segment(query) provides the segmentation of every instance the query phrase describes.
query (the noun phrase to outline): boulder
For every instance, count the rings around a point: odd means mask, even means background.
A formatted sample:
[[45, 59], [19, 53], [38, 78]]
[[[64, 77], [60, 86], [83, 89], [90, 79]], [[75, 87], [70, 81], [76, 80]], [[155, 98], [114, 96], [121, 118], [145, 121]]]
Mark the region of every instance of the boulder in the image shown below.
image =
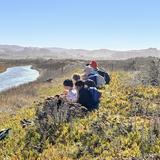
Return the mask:
[[58, 137], [60, 132], [59, 131], [64, 123], [69, 123], [78, 118], [83, 118], [87, 113], [87, 109], [79, 104], [77, 103], [70, 103], [64, 100], [60, 96], [56, 96], [54, 97], [50, 97], [46, 99], [43, 103], [39, 104], [36, 114], [36, 118], [35, 123], [38, 130], [42, 138], [42, 141], [48, 139], [49, 139], [51, 143], [54, 143], [56, 138]]

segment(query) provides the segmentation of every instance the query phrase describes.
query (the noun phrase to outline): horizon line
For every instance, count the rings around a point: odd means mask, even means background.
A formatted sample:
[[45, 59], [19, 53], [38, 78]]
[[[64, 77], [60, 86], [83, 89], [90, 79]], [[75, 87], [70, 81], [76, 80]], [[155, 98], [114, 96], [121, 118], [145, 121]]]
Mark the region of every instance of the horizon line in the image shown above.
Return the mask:
[[50, 46], [42, 46], [36, 45], [38, 46], [32, 45], [17, 44], [1, 44], [0, 42], [0, 46], [15, 46], [19, 47], [34, 48], [42, 48], [40, 49], [45, 48], [49, 48], [47, 49], [54, 48], [62, 49], [73, 50], [85, 50], [92, 51], [99, 50], [103, 50], [118, 51], [122, 52], [125, 51], [135, 51], [149, 49], [154, 49], [159, 50], [159, 48], [155, 47], [140, 48], [133, 48], [131, 49], [132, 48], [128, 49], [130, 48], [122, 49], [117, 49], [111, 48], [113, 49], [109, 48], [93, 48], [95, 49], [91, 48], [93, 49], [85, 48], [74, 48], [70, 47], [72, 48], [64, 47], [59, 47], [61, 46], [57, 47], [55, 47], [48, 45]]

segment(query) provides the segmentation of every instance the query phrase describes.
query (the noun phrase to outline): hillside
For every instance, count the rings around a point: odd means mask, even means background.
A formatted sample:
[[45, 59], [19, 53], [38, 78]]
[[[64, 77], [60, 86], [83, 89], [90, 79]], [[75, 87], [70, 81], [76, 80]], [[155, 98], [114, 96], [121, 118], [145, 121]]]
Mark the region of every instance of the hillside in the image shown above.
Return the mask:
[[[48, 113], [48, 111], [55, 106], [55, 103], [52, 104], [52, 97], [63, 92], [63, 88], [62, 83], [64, 79], [70, 77], [75, 72], [81, 72], [82, 66], [87, 62], [83, 61], [78, 61], [80, 64], [67, 69], [61, 76], [54, 79], [52, 83], [46, 83], [43, 79], [37, 82], [18, 87], [0, 94], [1, 107], [0, 118], [0, 130], [4, 128], [12, 128], [12, 129], [7, 139], [0, 141], [0, 159], [11, 159], [44, 160], [42, 159], [55, 160], [63, 159], [70, 160], [80, 159], [83, 160], [134, 160], [158, 160], [160, 157], [160, 112], [159, 108], [160, 102], [160, 88], [156, 85], [151, 85], [149, 80], [145, 85], [142, 83], [134, 84], [137, 72], [141, 67], [142, 60], [145, 66], [150, 66], [149, 69], [145, 67], [145, 76], [149, 78], [157, 78], [157, 69], [159, 59], [136, 59], [136, 63], [132, 63], [135, 59], [115, 63], [112, 61], [114, 65], [114, 69], [119, 68], [117, 71], [110, 69], [111, 79], [111, 83], [101, 90], [103, 95], [99, 109], [99, 110], [85, 114], [78, 118], [79, 112], [76, 119], [76, 112], [73, 114], [75, 118], [72, 118], [67, 122], [60, 121], [66, 117], [61, 116], [66, 114], [57, 111], [53, 112], [51, 117]], [[45, 70], [49, 68], [52, 75], [55, 67], [55, 66], [70, 63], [75, 61], [60, 61], [46, 60], [48, 61], [31, 61], [35, 66]], [[33, 125], [24, 128], [20, 125], [20, 121], [25, 118], [34, 121]], [[19, 62], [15, 60], [9, 62], [12, 65], [24, 63], [22, 60]], [[105, 68], [109, 61], [99, 61], [99, 63]], [[25, 61], [25, 65], [31, 62], [29, 61]], [[127, 66], [130, 66], [127, 71], [126, 68]], [[47, 78], [48, 74], [44, 74]], [[47, 113], [45, 117], [43, 113]], [[160, 71], [159, 69], [158, 76]]]
[[[12, 133], [9, 138], [3, 141], [0, 141], [1, 148], [0, 149], [0, 159], [36, 159], [43, 160], [43, 159], [54, 160], [65, 159], [70, 160], [75, 159], [88, 160], [93, 159], [100, 160], [98, 159], [106, 160], [130, 160], [134, 157], [135, 160], [142, 160], [144, 156], [148, 160], [154, 160], [156, 157], [159, 158], [160, 150], [160, 141], [159, 110], [158, 108], [160, 100], [160, 90], [158, 87], [144, 86], [136, 86], [138, 87], [127, 86], [126, 82], [132, 80], [132, 73], [120, 72], [114, 72], [111, 74], [112, 80], [110, 85], [105, 87], [105, 89], [101, 90], [103, 92], [103, 96], [99, 110], [88, 114], [88, 115], [83, 118], [74, 119], [74, 120], [68, 123], [61, 123], [58, 128], [55, 128], [55, 132], [49, 131], [44, 133], [50, 133], [49, 135], [55, 143], [50, 143], [49, 139], [42, 138], [38, 128], [39, 125], [30, 126], [24, 129], [20, 125], [20, 121], [24, 118], [32, 120], [36, 118], [36, 111], [35, 104], [29, 108], [21, 110], [15, 115], [9, 116], [5, 115], [1, 115], [1, 122], [0, 129], [9, 127], [13, 128]], [[39, 92], [44, 95], [54, 95], [62, 91], [62, 88], [57, 86], [47, 86], [40, 89]], [[49, 118], [48, 121], [43, 121], [55, 125]]]
[[156, 57], [160, 57], [160, 50], [153, 48], [138, 50], [120, 51], [116, 51], [105, 49], [93, 50], [73, 49], [53, 48], [46, 48], [30, 47], [26, 47], [11, 45], [0, 45], [0, 58], [11, 59], [25, 59], [23, 58], [29, 59], [43, 58], [48, 59], [52, 58], [53, 59], [82, 59], [87, 60], [91, 59], [108, 60], [119, 60], [137, 57], [150, 57], [148, 56]]

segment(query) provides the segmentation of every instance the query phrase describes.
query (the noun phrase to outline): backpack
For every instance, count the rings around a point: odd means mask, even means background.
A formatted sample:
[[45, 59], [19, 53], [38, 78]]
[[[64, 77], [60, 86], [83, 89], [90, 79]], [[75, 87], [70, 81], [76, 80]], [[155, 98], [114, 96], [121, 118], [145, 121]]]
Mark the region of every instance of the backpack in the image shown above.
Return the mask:
[[96, 89], [98, 88], [92, 87], [91, 87], [88, 89], [92, 97], [94, 103], [96, 103], [96, 104], [100, 102], [101, 93]]
[[92, 80], [92, 82], [93, 80], [96, 85], [97, 87], [97, 76], [99, 75], [95, 74], [89, 74], [88, 77], [88, 79]]
[[98, 74], [102, 76], [102, 78], [103, 76], [106, 82], [105, 84], [109, 84], [110, 80], [111, 80], [109, 74], [106, 72], [102, 70], [97, 70]]
[[99, 74], [98, 73], [97, 80], [97, 88], [103, 87], [106, 83], [105, 79], [104, 78], [104, 77]]

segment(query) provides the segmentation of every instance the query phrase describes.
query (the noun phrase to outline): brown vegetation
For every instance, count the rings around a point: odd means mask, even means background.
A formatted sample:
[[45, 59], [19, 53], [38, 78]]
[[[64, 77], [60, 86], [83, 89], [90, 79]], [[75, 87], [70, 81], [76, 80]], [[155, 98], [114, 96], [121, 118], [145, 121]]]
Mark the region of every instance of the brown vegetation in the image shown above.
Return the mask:
[[5, 71], [6, 69], [6, 67], [2, 65], [0, 65], [0, 73]]

